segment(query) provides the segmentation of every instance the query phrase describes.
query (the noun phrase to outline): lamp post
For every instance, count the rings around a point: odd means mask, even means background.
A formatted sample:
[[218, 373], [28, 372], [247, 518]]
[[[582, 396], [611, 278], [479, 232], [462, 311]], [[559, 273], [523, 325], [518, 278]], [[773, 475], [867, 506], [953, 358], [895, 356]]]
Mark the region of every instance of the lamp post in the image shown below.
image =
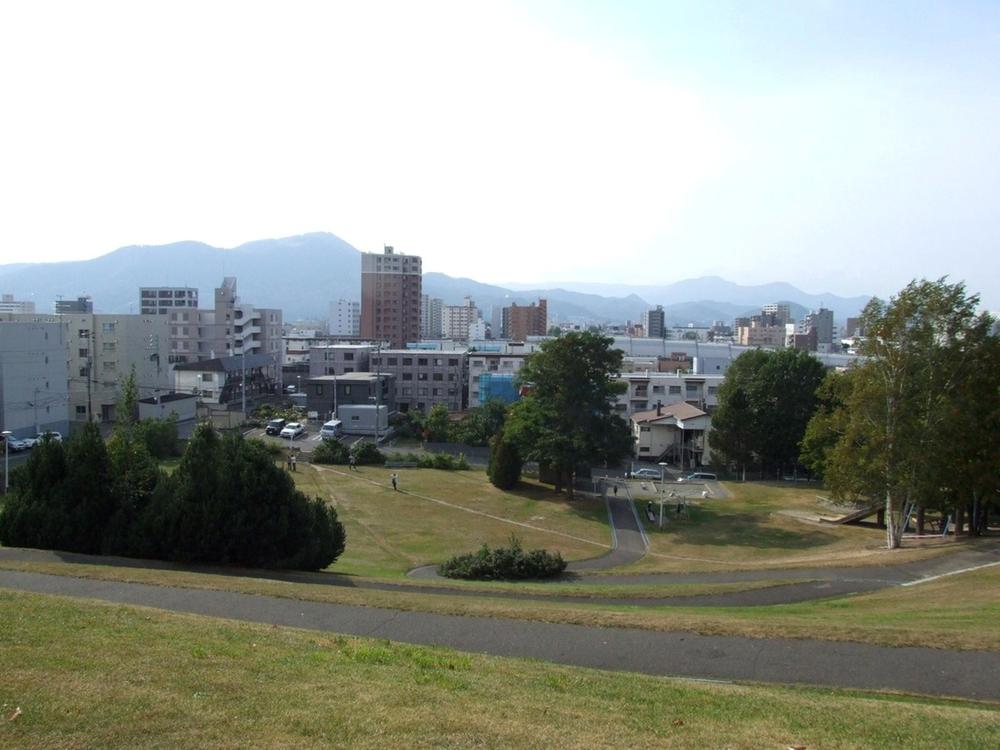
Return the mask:
[[12, 431], [6, 430], [1, 433], [4, 439], [4, 494], [6, 495], [9, 489], [9, 440], [12, 435]]

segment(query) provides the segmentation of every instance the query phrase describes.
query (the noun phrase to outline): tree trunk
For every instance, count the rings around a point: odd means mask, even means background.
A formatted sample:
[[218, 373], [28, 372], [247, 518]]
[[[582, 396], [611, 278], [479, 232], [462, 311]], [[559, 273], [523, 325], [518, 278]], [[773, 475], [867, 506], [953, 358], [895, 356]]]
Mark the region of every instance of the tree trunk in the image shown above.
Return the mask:
[[891, 492], [887, 490], [886, 495], [886, 502], [884, 511], [885, 515], [885, 522], [887, 546], [888, 549], [898, 549], [901, 545], [901, 532], [900, 527], [902, 522], [896, 520], [893, 510], [893, 504]]
[[566, 472], [566, 476], [567, 496], [569, 500], [575, 499], [574, 489], [575, 481], [575, 472], [572, 470]]
[[925, 508], [921, 505], [917, 510], [917, 534], [922, 536], [925, 532]]
[[956, 506], [955, 517], [955, 529], [954, 531], [956, 538], [962, 536], [965, 519], [964, 518], [964, 506], [960, 504]]

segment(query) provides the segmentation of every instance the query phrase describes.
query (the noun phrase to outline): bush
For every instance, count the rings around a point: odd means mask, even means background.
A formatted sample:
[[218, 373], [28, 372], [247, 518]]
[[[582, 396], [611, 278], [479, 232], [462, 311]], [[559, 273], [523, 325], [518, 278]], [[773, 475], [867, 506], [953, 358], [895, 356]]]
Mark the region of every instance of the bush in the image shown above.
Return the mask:
[[523, 462], [515, 446], [505, 440], [502, 433], [494, 438], [491, 445], [490, 461], [487, 471], [488, 477], [493, 485], [502, 490], [512, 489], [520, 480]]
[[492, 549], [485, 543], [478, 552], [454, 557], [439, 566], [439, 573], [446, 577], [470, 580], [518, 580], [551, 578], [559, 575], [566, 569], [566, 563], [558, 552], [552, 554], [543, 549], [526, 552], [522, 549], [520, 541], [517, 537], [511, 536], [509, 546]]
[[358, 441], [350, 448], [350, 453], [355, 459], [356, 465], [383, 465], [386, 461], [386, 456], [378, 450], [375, 444], [367, 441]]
[[149, 418], [139, 421], [135, 426], [136, 431], [152, 457], [162, 460], [180, 456], [181, 452], [178, 439], [177, 414], [172, 414], [170, 418], [164, 420]]
[[349, 463], [349, 450], [343, 443], [335, 439], [326, 438], [321, 441], [312, 454], [312, 462], [318, 464], [326, 464], [343, 465]]
[[444, 470], [468, 470], [470, 467], [463, 453], [457, 457], [444, 453], [426, 453], [420, 455], [418, 459], [418, 465], [422, 468], [430, 468]]

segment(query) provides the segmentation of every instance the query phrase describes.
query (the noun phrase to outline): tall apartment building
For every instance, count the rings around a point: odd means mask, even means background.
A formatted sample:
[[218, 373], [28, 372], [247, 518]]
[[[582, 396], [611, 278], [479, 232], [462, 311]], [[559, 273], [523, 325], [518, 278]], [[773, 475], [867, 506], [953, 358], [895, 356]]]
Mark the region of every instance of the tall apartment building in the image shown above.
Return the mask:
[[88, 296], [80, 296], [74, 300], [56, 300], [54, 307], [54, 311], [56, 315], [73, 314], [87, 314], [93, 312], [93, 300]]
[[667, 331], [664, 311], [662, 305], [657, 305], [654, 309], [643, 312], [642, 325], [646, 338], [657, 338], [661, 339], [666, 338]]
[[819, 310], [812, 311], [805, 316], [799, 327], [799, 333], [808, 333], [811, 327], [816, 329], [816, 334], [817, 346], [832, 344], [833, 340], [834, 328], [833, 311], [821, 307]]
[[243, 303], [236, 294], [236, 277], [225, 277], [222, 285], [215, 290], [214, 328], [215, 357], [234, 356], [242, 354], [271, 354], [278, 363], [282, 355], [282, 310], [257, 308], [248, 303]]
[[329, 333], [334, 336], [343, 336], [356, 337], [360, 336], [360, 310], [361, 306], [359, 302], [342, 298], [330, 303], [329, 328]]
[[762, 306], [762, 314], [766, 316], [771, 316], [771, 325], [782, 325], [793, 322], [790, 309], [790, 305], [786, 303], [770, 303]]
[[68, 434], [68, 371], [65, 327], [54, 316], [38, 319], [29, 314], [10, 314], [0, 319], [0, 430], [10, 430], [18, 438], [33, 436], [42, 431], [54, 430], [64, 434]]
[[168, 314], [179, 308], [198, 309], [198, 288], [187, 287], [140, 287], [140, 315], [159, 315]]
[[27, 314], [35, 313], [35, 303], [32, 301], [15, 301], [13, 295], [5, 293], [0, 298], [0, 313]]
[[397, 254], [391, 246], [385, 246], [383, 254], [367, 253], [362, 254], [362, 288], [360, 330], [361, 337], [374, 341], [387, 341], [395, 348], [420, 339], [422, 273], [421, 258], [416, 256]]
[[443, 300], [425, 295], [421, 295], [421, 339], [428, 340], [438, 339], [442, 338], [443, 322]]
[[460, 341], [467, 341], [474, 336], [469, 330], [480, 320], [481, 316], [479, 311], [470, 297], [466, 295], [462, 305], [445, 305], [442, 309], [442, 334], [444, 338]]
[[519, 306], [515, 303], [502, 309], [502, 337], [511, 341], [527, 341], [528, 336], [545, 336], [547, 332], [547, 303], [546, 299], [540, 299], [537, 305], [533, 303], [527, 306]]

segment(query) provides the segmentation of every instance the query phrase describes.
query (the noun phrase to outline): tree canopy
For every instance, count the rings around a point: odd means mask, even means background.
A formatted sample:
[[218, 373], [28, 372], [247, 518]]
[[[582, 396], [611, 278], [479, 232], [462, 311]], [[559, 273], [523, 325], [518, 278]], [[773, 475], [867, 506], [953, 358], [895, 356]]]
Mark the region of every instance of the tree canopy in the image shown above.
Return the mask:
[[727, 372], [718, 394], [718, 406], [712, 417], [712, 426], [709, 440], [714, 452], [743, 472], [754, 465], [763, 472], [778, 472], [795, 467], [799, 454], [799, 446], [816, 406], [816, 390], [824, 378], [825, 370], [821, 362], [809, 353], [792, 349], [758, 350], [746, 351], [734, 361]]
[[503, 435], [523, 459], [551, 468], [555, 475], [557, 491], [566, 483], [571, 496], [577, 466], [616, 462], [631, 450], [632, 440], [627, 424], [613, 411], [615, 397], [625, 391], [626, 385], [618, 379], [622, 363], [622, 352], [612, 348], [613, 339], [589, 332], [572, 332], [542, 343], [538, 351], [529, 356], [518, 374], [518, 383], [527, 389], [527, 394], [510, 408]]
[[810, 428], [810, 439], [805, 446], [821, 460], [827, 484], [837, 497], [879, 499], [885, 504], [888, 548], [898, 547], [911, 508], [955, 507], [961, 512], [968, 502], [973, 519], [982, 518], [983, 503], [994, 502], [1000, 483], [1000, 343], [991, 330], [993, 322], [987, 314], [977, 314], [978, 296], [966, 294], [964, 284], [950, 284], [943, 279], [914, 281], [887, 303], [873, 298], [860, 317], [865, 337], [860, 349], [865, 358], [839, 387], [830, 409], [819, 413]]

